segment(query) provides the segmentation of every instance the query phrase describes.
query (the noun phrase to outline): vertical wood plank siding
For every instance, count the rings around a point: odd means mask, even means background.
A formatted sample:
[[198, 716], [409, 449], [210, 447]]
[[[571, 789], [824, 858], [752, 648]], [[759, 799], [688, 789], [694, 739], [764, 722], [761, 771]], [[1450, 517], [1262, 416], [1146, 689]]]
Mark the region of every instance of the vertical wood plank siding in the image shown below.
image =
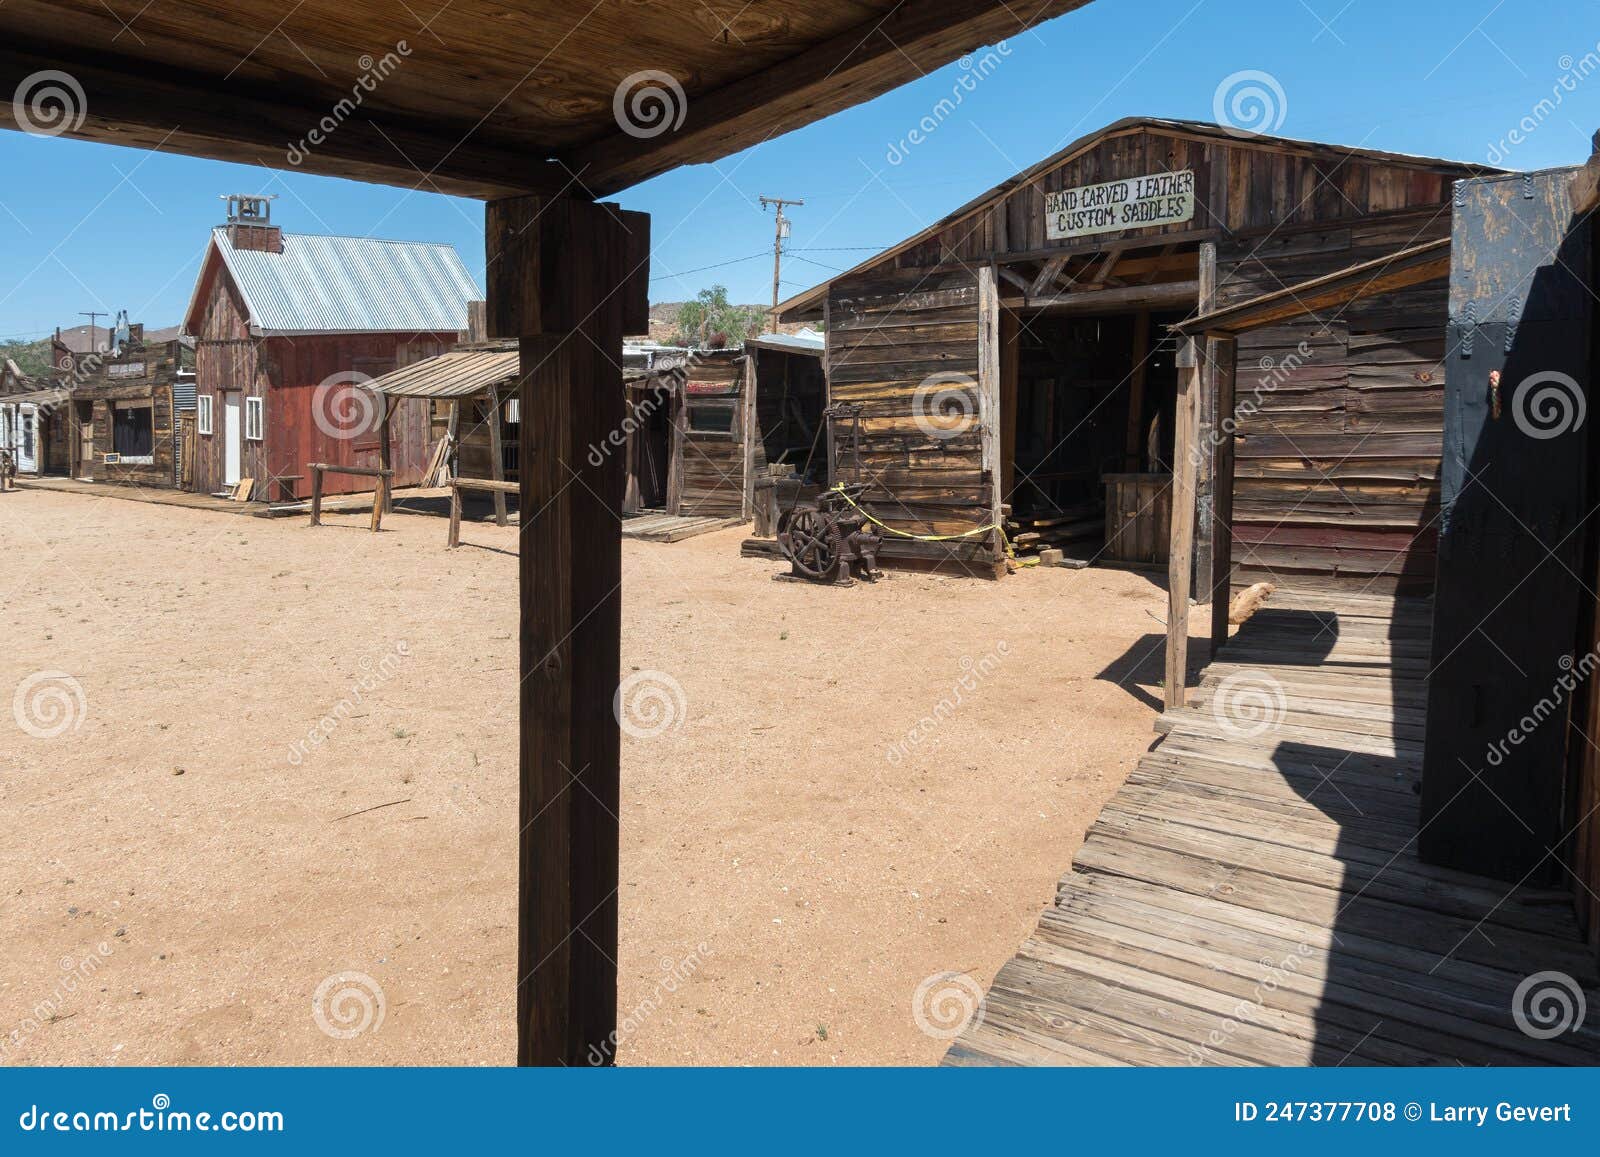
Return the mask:
[[[268, 481], [290, 475], [308, 475], [307, 464], [314, 461], [351, 466], [379, 466], [377, 434], [340, 437], [337, 422], [326, 422], [333, 436], [317, 423], [318, 386], [337, 375], [360, 371], [372, 376], [445, 352], [455, 344], [456, 334], [339, 334], [261, 337], [252, 335], [242, 299], [227, 275], [216, 274], [206, 284], [200, 331], [196, 336], [196, 393], [213, 397], [213, 433], [197, 435], [191, 489], [207, 494], [224, 489], [224, 393], [237, 390], [243, 398], [264, 397], [264, 439], [242, 443], [241, 477], [254, 479], [254, 497], [277, 500], [282, 488]], [[390, 428], [395, 487], [414, 486], [420, 481], [431, 455], [429, 402], [419, 399], [397, 400]], [[330, 473], [323, 484], [330, 495], [372, 489], [370, 479]], [[303, 477], [292, 486], [295, 497], [309, 496], [310, 477]]]

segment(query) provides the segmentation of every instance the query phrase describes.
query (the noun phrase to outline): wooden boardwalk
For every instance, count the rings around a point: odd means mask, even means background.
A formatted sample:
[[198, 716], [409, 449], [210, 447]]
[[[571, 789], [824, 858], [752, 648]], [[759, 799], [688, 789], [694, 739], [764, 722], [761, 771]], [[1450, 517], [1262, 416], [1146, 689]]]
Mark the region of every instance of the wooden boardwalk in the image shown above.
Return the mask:
[[748, 521], [735, 517], [691, 516], [674, 516], [659, 512], [646, 512], [623, 517], [622, 536], [657, 542], [676, 542], [711, 532], [741, 525]]
[[[1414, 853], [1430, 612], [1425, 602], [1281, 590], [1206, 666], [1190, 707], [1161, 717], [1164, 738], [1141, 762], [1095, 823], [1033, 936], [999, 972], [977, 1017], [946, 1054], [946, 1065], [1600, 1064], [1600, 982], [1593, 954], [1581, 944], [1568, 892], [1525, 888], [1421, 864]], [[1540, 1041], [1519, 1029], [1512, 1006], [1526, 977], [1561, 972], [1587, 991], [1585, 1028]], [[1553, 992], [1548, 978], [1524, 988], [1524, 1008], [1538, 988]]]

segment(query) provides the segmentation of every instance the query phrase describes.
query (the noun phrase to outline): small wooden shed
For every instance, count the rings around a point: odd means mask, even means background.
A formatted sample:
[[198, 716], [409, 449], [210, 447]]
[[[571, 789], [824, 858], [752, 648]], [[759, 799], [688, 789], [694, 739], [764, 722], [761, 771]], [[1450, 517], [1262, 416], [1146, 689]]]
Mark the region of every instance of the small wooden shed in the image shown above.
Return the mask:
[[[1488, 171], [1483, 166], [1252, 134], [1201, 122], [1135, 118], [1088, 135], [892, 248], [779, 306], [782, 319], [826, 322], [828, 399], [836, 414], [851, 406], [866, 479], [877, 483], [873, 512], [902, 531], [956, 541], [888, 540], [883, 555], [998, 572], [1004, 544], [990, 527], [1112, 513], [1103, 533], [1113, 546], [1162, 543], [1166, 535], [1131, 522], [1162, 517], [1159, 500], [1128, 501], [1123, 489], [1160, 496], [1171, 473], [1179, 352], [1166, 327], [1188, 317], [1449, 234], [1452, 182]], [[1383, 589], [1431, 583], [1442, 425], [1445, 286], [1437, 281], [1253, 332], [1238, 341], [1239, 395], [1253, 400], [1237, 420], [1234, 567], [1240, 581], [1275, 573], [1306, 581]], [[1210, 573], [1214, 464], [1204, 458], [1195, 490], [1201, 516], [1193, 562]], [[1197, 444], [1212, 446], [1219, 417], [1213, 392], [1202, 396]], [[841, 478], [843, 440], [835, 435], [829, 470]]]
[[631, 417], [625, 432], [628, 479], [624, 510], [630, 514], [656, 508], [677, 516], [751, 519], [768, 494], [773, 473], [790, 479], [805, 476], [809, 465], [821, 486], [827, 463], [824, 420], [825, 392], [821, 363], [824, 343], [814, 335], [769, 334], [747, 340], [740, 349], [665, 351], [655, 354], [649, 367], [625, 379]]

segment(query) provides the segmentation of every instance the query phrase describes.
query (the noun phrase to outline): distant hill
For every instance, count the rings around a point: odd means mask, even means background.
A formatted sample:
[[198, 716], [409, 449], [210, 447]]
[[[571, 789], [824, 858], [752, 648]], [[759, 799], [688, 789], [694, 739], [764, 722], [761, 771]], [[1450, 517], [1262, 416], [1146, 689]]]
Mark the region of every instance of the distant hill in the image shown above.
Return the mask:
[[[667, 343], [676, 335], [678, 313], [684, 302], [652, 302], [649, 313], [650, 323], [649, 338], [655, 342]], [[795, 333], [806, 327], [806, 323], [787, 323], [779, 326], [779, 331], [788, 334]], [[749, 304], [741, 307], [760, 311], [766, 313], [771, 309], [769, 304]]]

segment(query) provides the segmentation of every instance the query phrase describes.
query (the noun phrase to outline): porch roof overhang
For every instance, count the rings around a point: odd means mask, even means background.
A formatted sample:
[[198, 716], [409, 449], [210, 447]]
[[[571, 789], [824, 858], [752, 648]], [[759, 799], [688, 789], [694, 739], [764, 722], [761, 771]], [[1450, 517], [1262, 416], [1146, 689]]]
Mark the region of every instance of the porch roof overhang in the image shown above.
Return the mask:
[[1388, 293], [1448, 276], [1450, 267], [1450, 241], [1448, 237], [1408, 248], [1217, 310], [1201, 314], [1169, 327], [1172, 332], [1181, 336], [1231, 337], [1325, 309], [1339, 308], [1359, 300]]
[[57, 386], [8, 395], [0, 395], [0, 404], [60, 404], [72, 398], [73, 391], [69, 387]]
[[473, 348], [453, 350], [387, 373], [364, 384], [364, 388], [389, 397], [456, 399], [485, 393], [497, 386], [514, 384], [518, 379], [520, 355], [516, 343], [508, 343], [504, 348]]
[[592, 6], [498, 0], [456, 0], [428, 18], [382, 0], [304, 0], [294, 5], [224, 5], [206, 0], [162, 0], [125, 19], [97, 0], [12, 0], [0, 7], [0, 74], [26, 80], [0, 114], [5, 127], [484, 198], [532, 194], [606, 195], [684, 164], [709, 162], [872, 98], [989, 44], [1087, 4], [1088, 0], [1046, 0], [1023, 15], [997, 0], [780, 0], [725, 8], [599, 0]]

